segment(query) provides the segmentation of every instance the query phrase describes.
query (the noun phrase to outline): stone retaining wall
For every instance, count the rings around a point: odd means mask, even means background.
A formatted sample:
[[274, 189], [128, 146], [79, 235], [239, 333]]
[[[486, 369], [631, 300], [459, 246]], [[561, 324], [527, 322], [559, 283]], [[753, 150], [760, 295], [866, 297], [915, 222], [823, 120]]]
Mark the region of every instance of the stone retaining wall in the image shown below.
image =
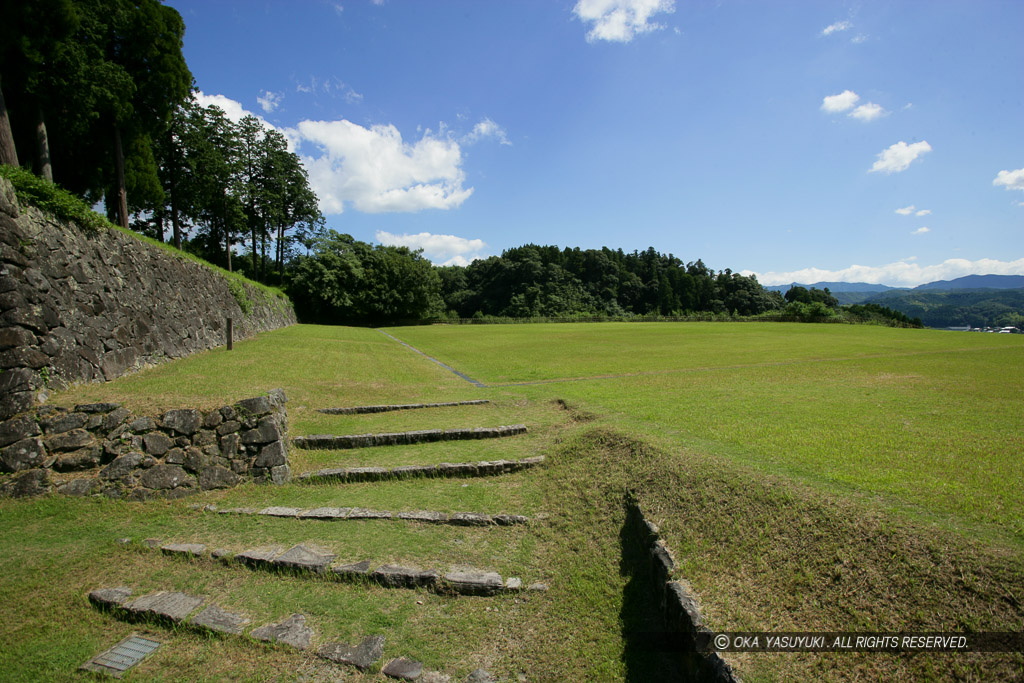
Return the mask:
[[711, 650], [712, 632], [704, 625], [697, 601], [686, 584], [673, 579], [677, 565], [672, 552], [660, 538], [658, 527], [645, 518], [635, 495], [630, 493], [626, 498], [627, 518], [633, 520], [632, 533], [636, 534], [646, 548], [655, 594], [651, 596], [653, 604], [659, 605], [665, 631], [671, 636], [670, 641], [678, 643], [680, 652], [695, 653], [699, 658], [695, 680], [710, 681], [718, 683], [740, 683], [729, 665], [717, 652]]
[[526, 425], [520, 424], [487, 428], [469, 428], [418, 430], [392, 433], [349, 435], [312, 435], [296, 437], [293, 444], [298, 448], [314, 450], [318, 449], [329, 450], [384, 446], [407, 445], [443, 441], [500, 438], [524, 434], [528, 431]]
[[202, 490], [231, 487], [246, 480], [286, 483], [291, 476], [288, 462], [286, 398], [282, 390], [276, 389], [265, 395], [206, 412], [189, 408], [171, 410], [155, 417], [137, 417], [117, 403], [81, 404], [72, 409], [44, 406], [0, 423], [0, 471], [15, 474], [0, 477], [0, 494], [17, 497], [53, 492], [76, 496], [99, 494], [111, 497], [143, 500], [153, 497], [181, 497]]
[[235, 339], [296, 323], [291, 301], [227, 277], [217, 271], [115, 230], [88, 231], [27, 206], [20, 206], [9, 180], [0, 179], [0, 420], [29, 409], [52, 389], [77, 381], [109, 380], [143, 366], [222, 345], [226, 341], [225, 318], [232, 318]]

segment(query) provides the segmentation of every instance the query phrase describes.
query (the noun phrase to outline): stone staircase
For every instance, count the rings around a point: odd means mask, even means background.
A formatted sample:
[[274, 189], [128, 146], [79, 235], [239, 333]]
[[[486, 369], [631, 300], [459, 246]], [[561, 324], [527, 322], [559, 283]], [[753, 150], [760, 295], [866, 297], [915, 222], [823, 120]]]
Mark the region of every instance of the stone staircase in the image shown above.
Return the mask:
[[[535, 577], [503, 576], [492, 569], [458, 565], [424, 568], [380, 560], [336, 563], [338, 556], [332, 549], [311, 543], [245, 547], [243, 538], [236, 548], [218, 547], [209, 552], [202, 538], [183, 543], [163, 543], [155, 539], [143, 540], [143, 547], [169, 556], [186, 557], [198, 570], [214, 572], [233, 565], [261, 572], [276, 572], [348, 586], [430, 591], [441, 599], [486, 599], [501, 595], [546, 592], [549, 587]], [[318, 639], [299, 613], [283, 621], [253, 628], [247, 616], [228, 612], [202, 597], [164, 591], [131, 600], [129, 587], [95, 589], [88, 597], [93, 604], [120, 619], [177, 625], [310, 649]], [[352, 506], [306, 508], [285, 506], [223, 508], [200, 504], [190, 506], [202, 515], [249, 516], [255, 521], [272, 517], [294, 525], [294, 539], [302, 538], [304, 525], [357, 520], [380, 525], [382, 538], [397, 524], [424, 524], [483, 529], [495, 534], [531, 524], [527, 516], [518, 514], [427, 510], [381, 510]], [[358, 483], [385, 487], [400, 481], [448, 478], [492, 478], [512, 475], [544, 464], [543, 455], [515, 460], [492, 460], [389, 467], [337, 467], [310, 471], [297, 476], [292, 487], [329, 487], [343, 497], [346, 485]], [[292, 440], [296, 447], [334, 450], [375, 446], [402, 448], [435, 441], [514, 437], [528, 432], [525, 424], [492, 428], [423, 430], [377, 434], [299, 436]], [[315, 651], [318, 656], [330, 662], [373, 672], [384, 656], [388, 633], [371, 633], [356, 644], [323, 641]], [[451, 681], [451, 676], [441, 671], [425, 671], [421, 663], [403, 655], [400, 650], [379, 670], [386, 676], [402, 680]], [[452, 406], [483, 405], [486, 401], [410, 404], [390, 406], [365, 406], [320, 411], [330, 414], [356, 415]], [[496, 680], [483, 669], [472, 672], [465, 681], [483, 682]], [[367, 548], [363, 557], [372, 558], [373, 548]]]

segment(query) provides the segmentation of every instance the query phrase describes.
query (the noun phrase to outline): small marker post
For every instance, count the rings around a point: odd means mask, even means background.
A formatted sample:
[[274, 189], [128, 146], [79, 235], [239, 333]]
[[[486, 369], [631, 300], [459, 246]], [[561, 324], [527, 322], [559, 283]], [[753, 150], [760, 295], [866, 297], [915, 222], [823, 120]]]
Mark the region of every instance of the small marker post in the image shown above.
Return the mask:
[[228, 352], [233, 349], [233, 320], [230, 316], [226, 320], [226, 327], [227, 347]]

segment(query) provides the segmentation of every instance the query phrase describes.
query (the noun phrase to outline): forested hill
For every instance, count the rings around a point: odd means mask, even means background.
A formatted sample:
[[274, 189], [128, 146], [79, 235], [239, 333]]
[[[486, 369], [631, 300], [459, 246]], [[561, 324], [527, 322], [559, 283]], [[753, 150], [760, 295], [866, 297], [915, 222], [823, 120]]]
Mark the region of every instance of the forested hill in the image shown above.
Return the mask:
[[781, 308], [786, 304], [780, 293], [767, 291], [752, 277], [746, 277], [728, 270], [714, 272], [700, 260], [686, 263], [671, 254], [662, 254], [651, 248], [642, 252], [625, 253], [621, 250], [564, 248], [531, 244], [503, 251], [502, 255], [476, 261], [465, 267], [452, 266], [438, 268], [445, 308], [461, 317], [484, 315], [515, 317], [648, 314], [675, 315], [691, 312], [737, 313], [741, 315], [752, 315]]

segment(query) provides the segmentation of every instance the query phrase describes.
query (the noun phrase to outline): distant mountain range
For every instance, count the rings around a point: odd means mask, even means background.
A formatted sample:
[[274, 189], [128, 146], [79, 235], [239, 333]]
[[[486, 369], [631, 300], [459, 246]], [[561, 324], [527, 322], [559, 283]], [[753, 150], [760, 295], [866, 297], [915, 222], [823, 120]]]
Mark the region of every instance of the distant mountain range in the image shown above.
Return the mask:
[[[866, 283], [822, 282], [799, 286], [823, 289], [827, 287], [841, 305], [874, 303], [896, 310], [912, 318], [920, 318], [927, 327], [977, 327], [1015, 325], [1024, 327], [1024, 275], [991, 275], [971, 275], [951, 280], [931, 282], [914, 288], [898, 288]], [[783, 293], [791, 287], [795, 285], [780, 285], [765, 288]]]
[[784, 285], [766, 286], [765, 289], [784, 293], [793, 286], [801, 286], [807, 288], [814, 287], [820, 289], [828, 288], [833, 294], [846, 293], [874, 293], [895, 290], [947, 290], [970, 289], [1013, 289], [1024, 288], [1024, 276], [1020, 275], [970, 275], [950, 280], [943, 280], [927, 283], [914, 288], [906, 288], [894, 287], [878, 284], [839, 282], [819, 282], [810, 284], [794, 283]]

